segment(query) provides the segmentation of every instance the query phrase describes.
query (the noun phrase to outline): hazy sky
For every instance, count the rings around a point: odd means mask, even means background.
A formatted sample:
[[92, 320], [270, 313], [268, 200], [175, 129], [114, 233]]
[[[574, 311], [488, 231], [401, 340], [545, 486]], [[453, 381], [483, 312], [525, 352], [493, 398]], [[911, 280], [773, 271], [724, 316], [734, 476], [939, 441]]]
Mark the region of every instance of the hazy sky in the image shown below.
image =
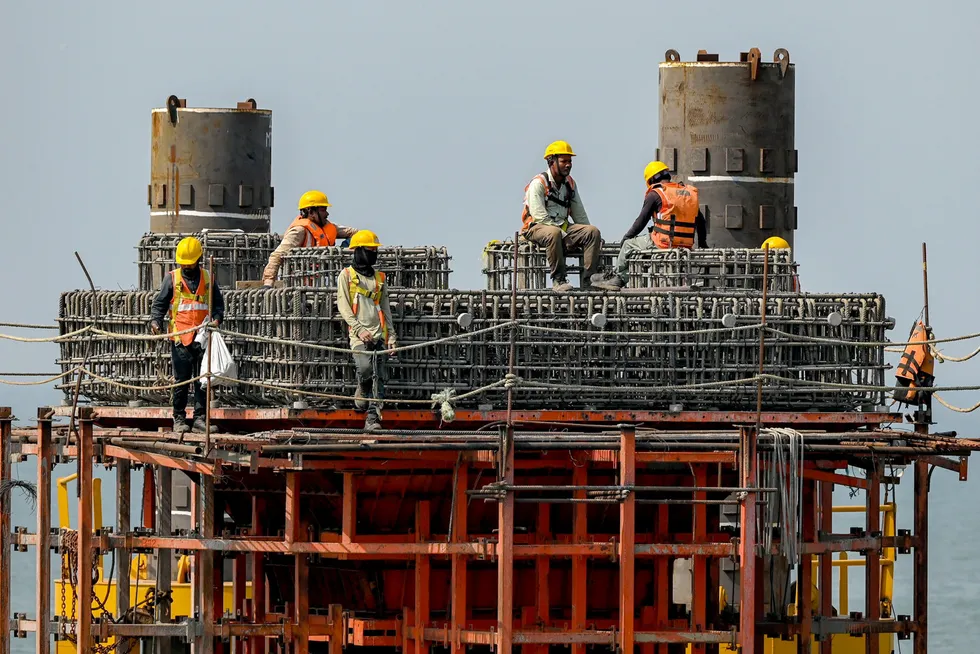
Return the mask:
[[[611, 240], [620, 238], [642, 201], [641, 172], [657, 145], [658, 65], [669, 47], [690, 61], [701, 47], [729, 61], [756, 45], [768, 62], [776, 48], [786, 47], [796, 68], [796, 146], [799, 152], [797, 256], [807, 291], [881, 291], [899, 325], [890, 338], [902, 340], [921, 307], [920, 242], [930, 242], [932, 321], [940, 337], [978, 330], [979, 231], [974, 199], [980, 123], [977, 118], [980, 9], [970, 2], [581, 2], [228, 2], [5, 2], [0, 9], [0, 126], [0, 249], [6, 275], [0, 321], [53, 322], [60, 291], [86, 286], [71, 252], [79, 250], [100, 288], [131, 288], [136, 284], [135, 245], [148, 226], [150, 111], [175, 93], [193, 105], [231, 107], [250, 96], [273, 112], [274, 229], [281, 232], [294, 215], [295, 198], [310, 187], [328, 192], [336, 221], [376, 229], [385, 243], [447, 245], [454, 257], [456, 287], [481, 287], [480, 253], [487, 240], [509, 237], [518, 226], [523, 186], [540, 169], [543, 146], [554, 139], [568, 139], [579, 154], [573, 170], [591, 218]], [[56, 346], [0, 343], [0, 372], [55, 370]], [[60, 401], [54, 390], [0, 388], [0, 405], [12, 405], [21, 419], [33, 418], [36, 405]], [[938, 366], [940, 384], [977, 383], [980, 361]], [[940, 427], [976, 434], [976, 418], [937, 410]], [[978, 401], [973, 393], [948, 396], [963, 406]], [[977, 343], [947, 346], [959, 355]]]

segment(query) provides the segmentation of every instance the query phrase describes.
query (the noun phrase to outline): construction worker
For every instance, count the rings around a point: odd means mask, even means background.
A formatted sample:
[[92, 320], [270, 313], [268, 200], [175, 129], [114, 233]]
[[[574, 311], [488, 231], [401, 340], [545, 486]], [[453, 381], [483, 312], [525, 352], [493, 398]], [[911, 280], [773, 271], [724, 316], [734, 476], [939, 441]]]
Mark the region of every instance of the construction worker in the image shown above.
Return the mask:
[[[150, 325], [151, 333], [161, 334], [165, 314], [169, 314], [168, 333], [172, 334], [202, 325], [210, 318], [212, 326], [217, 326], [223, 320], [224, 306], [222, 295], [218, 286], [201, 266], [202, 246], [199, 240], [193, 237], [186, 237], [178, 243], [175, 260], [178, 266], [163, 279], [160, 289], [152, 304]], [[174, 380], [178, 383], [194, 378], [200, 374], [204, 351], [201, 345], [195, 341], [196, 331], [173, 336], [171, 349]], [[185, 411], [188, 400], [189, 388], [186, 384], [173, 389], [172, 397], [174, 433], [183, 434], [192, 430], [202, 433], [206, 432], [205, 405], [205, 393], [199, 382], [193, 382], [194, 398], [193, 425], [188, 427]]]
[[265, 286], [273, 286], [280, 267], [282, 257], [292, 249], [302, 247], [323, 247], [334, 246], [338, 239], [349, 239], [359, 230], [355, 228], [334, 224], [328, 220], [330, 204], [326, 195], [318, 190], [311, 190], [303, 194], [298, 203], [299, 214], [288, 227], [279, 245], [270, 256], [268, 263], [263, 273], [263, 282]]
[[[646, 190], [641, 211], [623, 238], [615, 272], [596, 276], [592, 280], [594, 286], [608, 290], [620, 290], [626, 285], [628, 274], [628, 258], [635, 252], [648, 251], [654, 249], [693, 248], [696, 234], [699, 248], [707, 248], [706, 235], [706, 223], [698, 204], [698, 193], [696, 187], [670, 181], [671, 177], [667, 165], [659, 161], [651, 161], [644, 169]], [[653, 223], [646, 233], [640, 233], [651, 219]]]
[[546, 147], [544, 157], [548, 164], [548, 169], [534, 177], [526, 186], [522, 219], [522, 237], [546, 250], [554, 292], [568, 292], [572, 287], [568, 281], [565, 260], [566, 253], [583, 252], [585, 270], [582, 276], [582, 287], [587, 288], [599, 262], [601, 243], [600, 231], [590, 223], [576, 184], [570, 176], [572, 157], [576, 156], [569, 144], [564, 141], [555, 141]]
[[[398, 347], [390, 312], [388, 290], [385, 274], [374, 269], [380, 243], [375, 233], [363, 229], [351, 237], [350, 247], [353, 251], [353, 265], [347, 267], [338, 275], [337, 304], [339, 312], [349, 327], [350, 344], [356, 368], [357, 388], [355, 392], [355, 407], [361, 411], [367, 411], [364, 431], [372, 431], [381, 428], [381, 400], [384, 394], [384, 384], [387, 378], [386, 369], [388, 355], [370, 353]], [[368, 401], [367, 397], [374, 397], [376, 401]]]

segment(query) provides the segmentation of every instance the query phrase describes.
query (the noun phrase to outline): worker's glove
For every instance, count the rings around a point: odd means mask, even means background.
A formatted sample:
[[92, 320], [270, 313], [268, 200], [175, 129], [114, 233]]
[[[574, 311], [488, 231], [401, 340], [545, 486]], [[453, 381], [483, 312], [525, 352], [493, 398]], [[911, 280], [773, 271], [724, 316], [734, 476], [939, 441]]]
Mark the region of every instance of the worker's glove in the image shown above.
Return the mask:
[[151, 322], [150, 326], [150, 330], [152, 334], [156, 335], [161, 333], [161, 329], [160, 325], [156, 322]]

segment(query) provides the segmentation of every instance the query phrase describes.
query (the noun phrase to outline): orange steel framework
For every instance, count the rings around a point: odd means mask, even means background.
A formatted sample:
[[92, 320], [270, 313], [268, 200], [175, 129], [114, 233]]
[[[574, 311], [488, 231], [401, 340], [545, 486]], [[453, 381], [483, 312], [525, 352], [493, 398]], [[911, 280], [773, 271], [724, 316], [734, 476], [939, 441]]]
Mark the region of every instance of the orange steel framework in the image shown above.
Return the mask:
[[[0, 513], [0, 619], [10, 625], [0, 640], [0, 654], [10, 652], [10, 634], [36, 631], [38, 653], [50, 653], [52, 636], [68, 633], [72, 625], [52, 619], [50, 549], [58, 542], [51, 530], [51, 469], [54, 462], [78, 461], [79, 569], [92, 565], [97, 555], [116, 555], [118, 580], [129, 580], [132, 553], [154, 551], [159, 559], [157, 592], [169, 591], [173, 555], [192, 553], [195, 614], [173, 623], [166, 602], [159, 603], [152, 625], [117, 621], [132, 605], [128, 583], [118, 583], [117, 616], [94, 616], [90, 602], [77, 602], [77, 652], [109, 638], [155, 638], [158, 651], [168, 652], [175, 643], [193, 643], [197, 652], [339, 652], [346, 647], [378, 647], [422, 654], [440, 646], [458, 654], [471, 647], [544, 654], [556, 644], [579, 654], [592, 645], [632, 653], [711, 652], [723, 644], [761, 653], [765, 636], [796, 637], [798, 652], [808, 652], [814, 635], [822, 654], [831, 653], [831, 635], [894, 633], [913, 640], [913, 652], [927, 652], [928, 479], [932, 468], [943, 467], [966, 478], [967, 458], [978, 442], [891, 428], [902, 416], [888, 413], [762, 413], [763, 424], [793, 428], [806, 434], [799, 588], [818, 587], [819, 602], [800, 601], [797, 617], [777, 617], [783, 607], [766, 606], [764, 564], [754, 530], [758, 508], [775, 489], [759, 488], [756, 452], [763, 449], [756, 412], [513, 412], [459, 411], [450, 431], [428, 411], [388, 411], [385, 432], [364, 434], [353, 428], [363, 417], [351, 411], [213, 408], [210, 419], [234, 435], [213, 435], [208, 452], [200, 439], [183, 442], [158, 429], [168, 421], [169, 408], [80, 407], [77, 436], [55, 421], [71, 408], [39, 408], [36, 428], [13, 430], [10, 410], [0, 408], [0, 473], [9, 481], [11, 459], [37, 456], [38, 483], [37, 532], [11, 528], [7, 497]], [[832, 552], [864, 552], [866, 588], [878, 589], [882, 548], [914, 553], [914, 614], [892, 615], [876, 593], [868, 591], [863, 613], [834, 616], [831, 592]], [[914, 469], [914, 529], [888, 537], [881, 534], [879, 507], [888, 464], [911, 464]], [[36, 549], [38, 596], [33, 619], [11, 612], [10, 577], [12, 550]], [[117, 528], [92, 532], [92, 482], [95, 463], [117, 469]], [[834, 485], [866, 489], [866, 526], [847, 534], [832, 534], [831, 508]], [[170, 475], [177, 469], [193, 479], [192, 531], [174, 533], [170, 527]], [[692, 560], [692, 591], [689, 611], [672, 600], [671, 564], [680, 557]], [[718, 590], [725, 558], [738, 562], [737, 614], [722, 612]], [[142, 467], [145, 473], [143, 526], [131, 529], [130, 471]], [[739, 529], [723, 528], [716, 506], [737, 505]], [[224, 606], [225, 558], [230, 559], [233, 606]], [[79, 573], [78, 597], [91, 597], [93, 578]], [[878, 638], [866, 638], [866, 652], [878, 652]], [[864, 468], [864, 477], [847, 474], [851, 467]]]

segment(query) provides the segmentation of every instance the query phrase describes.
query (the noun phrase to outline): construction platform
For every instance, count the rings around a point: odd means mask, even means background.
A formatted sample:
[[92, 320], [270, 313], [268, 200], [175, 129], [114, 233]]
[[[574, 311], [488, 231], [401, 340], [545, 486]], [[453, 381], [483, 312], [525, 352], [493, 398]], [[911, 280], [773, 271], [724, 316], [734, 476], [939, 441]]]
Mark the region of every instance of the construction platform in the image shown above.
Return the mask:
[[[39, 408], [37, 428], [12, 430], [10, 410], [0, 410], [2, 481], [10, 480], [10, 461], [36, 456], [39, 482], [36, 530], [11, 529], [9, 512], [1, 512], [0, 615], [18, 635], [38, 631], [38, 651], [47, 653], [54, 635], [60, 651], [128, 652], [141, 639], [154, 639], [159, 652], [194, 645], [196, 651], [300, 652], [365, 647], [422, 653], [434, 648], [542, 652], [561, 644], [580, 654], [590, 647], [643, 652], [888, 652], [895, 639], [914, 638], [914, 652], [927, 651], [928, 478], [937, 466], [967, 478], [967, 458], [980, 442], [900, 429], [901, 415], [888, 413], [460, 411], [450, 430], [430, 411], [386, 411], [385, 431], [363, 434], [355, 411], [214, 408], [211, 419], [224, 433], [175, 435], [167, 431], [168, 407], [79, 407], [70, 426], [72, 407]], [[78, 465], [78, 528], [52, 530], [51, 472], [54, 462]], [[34, 546], [37, 556], [39, 594], [33, 617], [12, 611], [9, 588], [12, 557]], [[116, 526], [94, 530], [93, 469], [97, 464], [116, 468]], [[896, 530], [893, 490], [903, 465], [914, 468], [914, 530]], [[892, 594], [895, 559], [913, 555], [914, 613], [896, 615]], [[53, 615], [52, 578], [49, 551], [55, 548], [76, 572], [57, 586], [71, 606]], [[173, 475], [190, 479], [190, 530], [174, 530]], [[846, 573], [853, 566], [862, 566], [867, 599], [859, 612], [847, 606]], [[152, 592], [141, 598], [132, 555], [155, 555]], [[832, 507], [835, 485], [867, 491], [864, 507]], [[133, 469], [144, 473], [142, 519], [135, 522], [130, 498]], [[833, 533], [833, 516], [837, 511], [864, 513], [850, 533]], [[811, 602], [796, 602], [790, 586], [790, 569], [800, 588], [811, 588]], [[189, 562], [190, 576], [181, 600], [175, 587]], [[839, 605], [833, 605], [834, 570], [840, 578]], [[73, 599], [94, 596], [92, 606]], [[76, 574], [89, 565], [94, 575]]]

